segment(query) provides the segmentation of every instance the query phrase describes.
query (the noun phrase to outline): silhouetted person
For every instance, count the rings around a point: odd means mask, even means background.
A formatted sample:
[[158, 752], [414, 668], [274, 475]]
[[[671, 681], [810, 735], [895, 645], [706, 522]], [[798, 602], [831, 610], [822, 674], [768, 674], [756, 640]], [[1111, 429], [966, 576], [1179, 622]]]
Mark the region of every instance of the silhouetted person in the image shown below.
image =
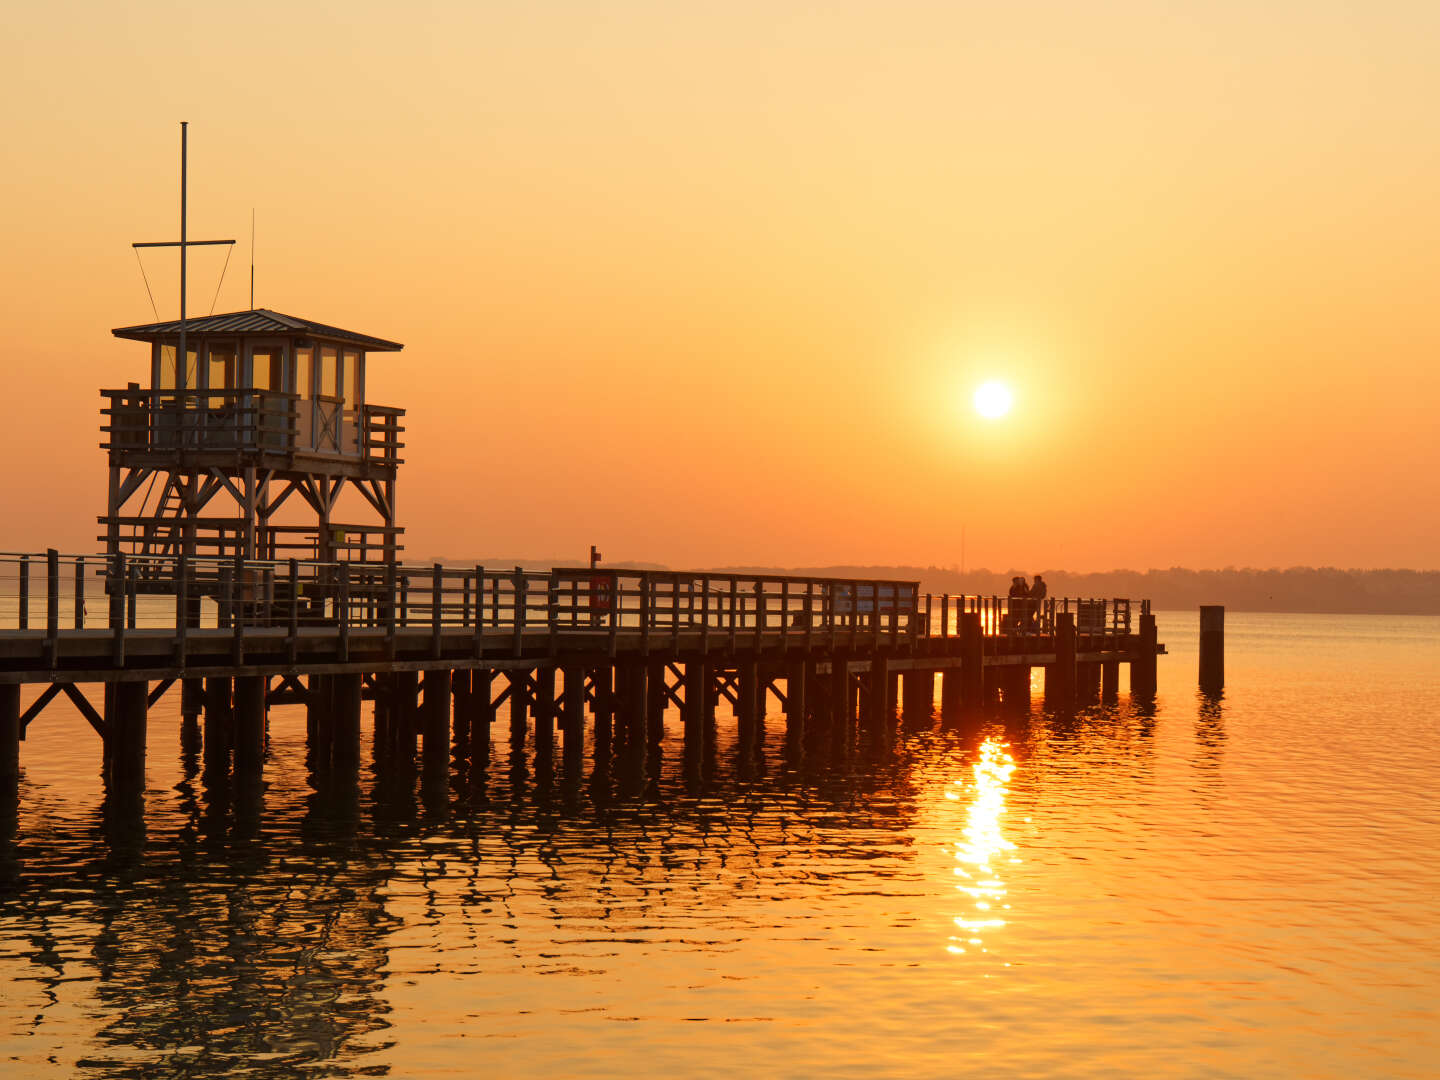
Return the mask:
[[1018, 629], [1024, 625], [1026, 617], [1025, 613], [1028, 608], [1028, 600], [1030, 592], [1023, 576], [1014, 576], [1008, 595], [1010, 600], [1009, 607], [1009, 624]]
[[1030, 607], [1030, 619], [1032, 626], [1038, 626], [1039, 619], [1043, 602], [1048, 596], [1048, 587], [1042, 576], [1037, 573], [1029, 589]]

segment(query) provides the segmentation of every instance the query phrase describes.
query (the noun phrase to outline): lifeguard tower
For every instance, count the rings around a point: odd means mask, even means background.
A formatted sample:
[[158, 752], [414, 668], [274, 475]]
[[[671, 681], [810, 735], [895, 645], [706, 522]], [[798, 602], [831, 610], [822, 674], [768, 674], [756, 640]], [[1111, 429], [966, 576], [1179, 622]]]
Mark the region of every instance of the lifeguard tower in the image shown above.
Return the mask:
[[[370, 403], [366, 398], [366, 364], [370, 353], [398, 351], [399, 343], [268, 310], [259, 309], [185, 320], [184, 326], [177, 320], [114, 329], [115, 336], [149, 344], [150, 385], [104, 391], [109, 477], [107, 513], [99, 518], [107, 553], [144, 557], [199, 556], [371, 564], [395, 563], [402, 546], [395, 513], [402, 410]], [[370, 521], [337, 521], [335, 510], [348, 485], [374, 514]], [[281, 524], [276, 514], [289, 503], [289, 523]], [[308, 508], [296, 522], [295, 507]]]

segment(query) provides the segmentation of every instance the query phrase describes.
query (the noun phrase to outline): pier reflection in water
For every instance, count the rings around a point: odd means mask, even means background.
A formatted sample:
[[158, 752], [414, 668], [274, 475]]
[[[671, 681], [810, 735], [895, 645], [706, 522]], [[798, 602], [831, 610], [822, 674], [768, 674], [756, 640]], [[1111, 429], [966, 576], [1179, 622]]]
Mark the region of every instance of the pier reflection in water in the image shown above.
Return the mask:
[[[1177, 694], [1147, 709], [1123, 700], [1066, 717], [999, 709], [952, 727], [909, 717], [888, 751], [862, 745], [848, 759], [811, 745], [799, 765], [772, 722], [758, 759], [741, 752], [733, 724], [722, 718], [697, 770], [686, 767], [678, 715], [669, 716], [658, 776], [635, 776], [622, 755], [600, 769], [588, 744], [581, 773], [506, 742], [499, 723], [487, 770], [455, 770], [438, 790], [413, 773], [362, 771], [358, 781], [307, 771], [300, 710], [274, 709], [264, 788], [212, 772], [177, 717], [155, 716], [144, 803], [106, 797], [83, 721], [60, 712], [30, 730], [21, 813], [0, 846], [0, 1072], [5, 1076], [413, 1076], [503, 1068], [507, 1076], [720, 1075], [954, 1075], [982, 1066], [989, 1075], [1421, 1075], [1436, 1046], [1423, 987], [1440, 969], [1438, 952], [1419, 928], [1436, 916], [1435, 816], [1425, 801], [1440, 736], [1421, 725], [1401, 755], [1374, 725], [1440, 705], [1436, 678], [1392, 701], [1310, 684], [1315, 671], [1280, 666], [1263, 692], [1238, 657], [1224, 702]], [[1365, 887], [1366, 919], [1335, 898]]]

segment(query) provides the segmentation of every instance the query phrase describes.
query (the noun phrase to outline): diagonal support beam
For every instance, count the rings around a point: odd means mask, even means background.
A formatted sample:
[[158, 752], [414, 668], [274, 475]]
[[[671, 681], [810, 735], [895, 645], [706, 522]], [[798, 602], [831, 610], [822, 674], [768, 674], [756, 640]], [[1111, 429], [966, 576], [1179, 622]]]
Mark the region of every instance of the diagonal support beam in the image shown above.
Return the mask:
[[109, 739], [109, 727], [103, 718], [92, 706], [78, 686], [73, 683], [60, 684], [61, 691], [66, 695], [104, 741]]

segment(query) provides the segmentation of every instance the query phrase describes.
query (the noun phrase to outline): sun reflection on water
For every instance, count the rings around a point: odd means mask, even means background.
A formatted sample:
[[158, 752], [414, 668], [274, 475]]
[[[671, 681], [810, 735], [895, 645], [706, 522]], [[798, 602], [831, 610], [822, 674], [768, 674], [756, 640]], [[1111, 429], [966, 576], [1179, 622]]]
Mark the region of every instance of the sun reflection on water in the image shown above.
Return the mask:
[[[956, 845], [954, 874], [963, 880], [956, 887], [972, 899], [974, 912], [956, 916], [954, 922], [959, 933], [951, 936], [948, 951], [959, 955], [975, 949], [985, 953], [985, 933], [1005, 926], [1005, 919], [997, 913], [1010, 909], [1005, 900], [1007, 892], [996, 865], [1004, 854], [1015, 850], [1015, 845], [1005, 838], [1001, 826], [1009, 780], [1015, 768], [1015, 763], [1004, 743], [991, 737], [980, 745], [978, 758], [972, 767], [973, 779], [970, 783], [956, 782], [956, 786], [946, 791], [946, 798], [957, 802], [970, 799], [961, 841]], [[1012, 857], [1009, 864], [1020, 861]]]

